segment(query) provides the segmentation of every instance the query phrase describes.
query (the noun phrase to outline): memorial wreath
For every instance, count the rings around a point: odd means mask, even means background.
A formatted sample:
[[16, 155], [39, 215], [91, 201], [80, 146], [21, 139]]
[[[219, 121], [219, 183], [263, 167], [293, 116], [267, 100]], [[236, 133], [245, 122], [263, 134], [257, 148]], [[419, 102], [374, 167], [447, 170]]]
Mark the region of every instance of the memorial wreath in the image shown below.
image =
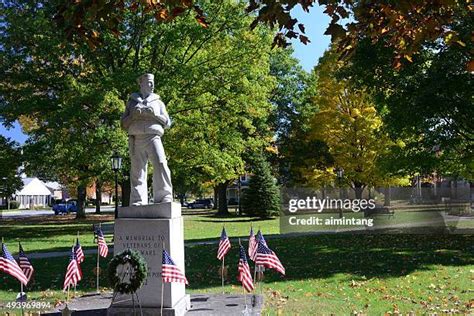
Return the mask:
[[[133, 250], [127, 249], [115, 256], [113, 258], [109, 264], [108, 273], [109, 281], [115, 292], [122, 294], [126, 294], [135, 293], [143, 284], [147, 276], [147, 265], [145, 259], [141, 256], [139, 252]], [[123, 275], [121, 280], [117, 268], [121, 265], [126, 265], [127, 263], [131, 269], [127, 272], [131, 278], [125, 283], [123, 279], [125, 275]]]

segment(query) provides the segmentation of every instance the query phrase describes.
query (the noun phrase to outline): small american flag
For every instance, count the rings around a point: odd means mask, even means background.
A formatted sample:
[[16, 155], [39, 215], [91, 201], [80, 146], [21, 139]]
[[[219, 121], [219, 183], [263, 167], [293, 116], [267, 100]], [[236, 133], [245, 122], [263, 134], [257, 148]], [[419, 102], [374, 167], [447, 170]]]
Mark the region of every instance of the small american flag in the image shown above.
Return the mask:
[[245, 250], [241, 244], [240, 247], [240, 255], [238, 267], [238, 279], [242, 284], [244, 288], [247, 292], [251, 292], [254, 288], [253, 280], [251, 274], [249, 265], [247, 261]]
[[103, 257], [107, 257], [108, 253], [108, 247], [106, 243], [105, 238], [101, 229], [99, 228], [98, 227], [97, 234], [97, 239], [99, 255]]
[[188, 282], [185, 276], [181, 270], [179, 269], [165, 249], [163, 249], [162, 258], [162, 281], [165, 283], [169, 283], [173, 282], [178, 283], [183, 283], [188, 284]]
[[79, 264], [83, 262], [85, 258], [85, 256], [83, 252], [82, 248], [78, 239], [77, 237], [76, 244], [74, 247], [74, 251], [76, 256], [76, 259]]
[[0, 257], [0, 271], [2, 271], [14, 277], [20, 281], [23, 285], [27, 285], [28, 281], [28, 279], [9, 251], [8, 250], [5, 244], [2, 243], [2, 254]]
[[19, 244], [19, 255], [18, 262], [19, 260], [19, 265], [24, 274], [27, 278], [28, 282], [30, 281], [34, 271], [34, 269], [29, 260], [25, 254], [21, 244]]
[[219, 243], [217, 257], [220, 260], [222, 260], [226, 254], [227, 254], [231, 247], [230, 241], [226, 233], [225, 228], [223, 228], [222, 231]]
[[255, 264], [264, 266], [268, 268], [272, 268], [275, 269], [282, 274], [285, 275], [285, 269], [281, 263], [279, 259], [274, 252], [270, 249], [260, 240], [258, 243], [257, 250], [257, 255], [255, 260]]
[[68, 265], [64, 282], [63, 286], [63, 290], [66, 291], [71, 286], [76, 286], [79, 280], [80, 282], [81, 278], [76, 256], [75, 255], [74, 248], [72, 248], [71, 252], [70, 261]]
[[257, 243], [260, 242], [262, 242], [264, 246], [268, 247], [268, 246], [263, 236], [263, 235], [260, 230], [257, 232], [256, 239]]
[[257, 243], [253, 230], [251, 227], [249, 239], [249, 244], [248, 248], [249, 258], [254, 261], [255, 261], [256, 252], [257, 248]]
[[83, 274], [80, 264], [83, 262], [85, 257], [81, 246], [78, 239], [77, 237], [76, 244], [74, 247], [74, 251], [77, 263], [78, 263], [78, 268], [80, 277], [82, 278]]

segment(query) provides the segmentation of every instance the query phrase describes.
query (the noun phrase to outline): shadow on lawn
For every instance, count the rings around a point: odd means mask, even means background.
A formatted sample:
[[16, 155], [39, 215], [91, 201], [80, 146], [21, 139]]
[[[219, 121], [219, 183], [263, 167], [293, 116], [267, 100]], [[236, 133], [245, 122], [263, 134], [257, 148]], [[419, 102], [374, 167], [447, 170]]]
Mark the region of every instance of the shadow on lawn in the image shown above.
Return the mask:
[[0, 225], [7, 225], [12, 224], [19, 225], [46, 225], [69, 224], [90, 224], [107, 221], [114, 221], [114, 215], [109, 213], [105, 214], [87, 214], [87, 217], [83, 219], [76, 219], [76, 214], [74, 213], [64, 215], [46, 215], [30, 216], [22, 218], [14, 217], [8, 217], [0, 219]]
[[67, 233], [76, 234], [78, 230], [79, 232], [87, 231], [92, 233], [92, 223], [89, 228], [89, 226], [80, 226], [72, 224], [65, 224], [61, 226], [57, 225], [46, 225], [36, 226], [32, 225], [27, 227], [21, 226], [1, 226], [2, 236], [8, 239], [14, 239], [18, 238], [23, 239], [28, 239], [38, 237], [53, 237], [56, 235], [63, 235]]
[[208, 219], [210, 220], [202, 219], [195, 220], [196, 222], [200, 222], [219, 223], [227, 223], [230, 221], [227, 219], [232, 219], [231, 223], [238, 223], [257, 222], [271, 220], [275, 218], [249, 218], [245, 218], [234, 220], [234, 218], [239, 218], [237, 217], [219, 217], [215, 216], [217, 217], [212, 217], [215, 219]]
[[254, 217], [246, 215], [239, 216], [238, 214], [233, 214], [231, 213], [224, 215], [214, 211], [212, 212], [210, 211], [204, 214], [201, 214], [201, 217], [209, 218], [211, 220], [204, 220], [200, 219], [195, 221], [208, 222], [224, 222], [222, 221], [226, 219], [228, 220], [232, 220], [232, 222], [253, 222], [271, 220], [275, 219], [275, 217], [267, 217], [263, 218], [259, 217]]
[[[286, 269], [285, 278], [273, 271], [266, 273], [265, 282], [274, 282], [290, 280], [319, 279], [331, 278], [340, 273], [349, 274], [351, 279], [400, 277], [409, 274], [417, 270], [428, 270], [430, 265], [461, 266], [474, 264], [474, 236], [446, 235], [439, 236], [429, 235], [360, 235], [345, 234], [343, 235], [323, 235], [281, 239], [266, 239], [269, 245], [277, 254]], [[208, 254], [216, 254], [218, 245], [199, 245], [187, 250], [187, 273], [192, 288], [202, 288], [220, 286], [218, 275], [219, 261]], [[229, 262], [230, 279], [235, 284], [238, 259], [238, 249], [235, 245], [226, 257], [226, 263]], [[200, 262], [194, 266], [193, 262]]]
[[[107, 222], [113, 219], [113, 215], [95, 215], [90, 216], [86, 219], [80, 220], [74, 220], [75, 215], [70, 215], [63, 216], [43, 216], [21, 219], [5, 219], [0, 222], [0, 229], [1, 235], [9, 246], [18, 241], [29, 241], [40, 244], [47, 245], [47, 252], [63, 251], [71, 248], [65, 247], [60, 245], [64, 245], [64, 235], [76, 236], [79, 231], [81, 238], [83, 244], [86, 238], [90, 238], [92, 243], [93, 237], [92, 223]], [[16, 254], [17, 247], [14, 247], [9, 250]], [[26, 242], [25, 250], [29, 252], [28, 246]], [[70, 242], [73, 243], [74, 238], [71, 238]], [[61, 239], [57, 238], [61, 235]]]
[[[431, 235], [346, 235], [325, 235], [285, 238], [267, 238], [268, 244], [277, 254], [286, 269], [286, 276], [282, 277], [278, 273], [271, 271], [265, 273], [265, 282], [284, 282], [290, 280], [327, 279], [333, 278], [337, 274], [348, 274], [351, 279], [400, 277], [418, 270], [430, 270], [430, 265], [461, 266], [474, 264], [474, 236], [450, 235], [435, 236]], [[212, 287], [219, 287], [221, 283], [218, 273], [220, 262], [215, 257], [217, 245], [197, 245], [186, 247], [186, 274], [190, 284], [189, 288], [197, 290]], [[29, 290], [40, 291], [61, 289], [65, 271], [69, 258], [67, 257], [44, 259], [33, 259], [32, 263], [35, 268], [35, 279]], [[87, 255], [85, 261], [81, 266], [85, 276], [78, 289], [84, 291], [93, 291], [95, 284], [94, 268], [96, 263], [96, 255]], [[234, 243], [226, 259], [229, 271], [229, 283], [237, 285], [238, 246]], [[4, 274], [0, 274], [1, 290], [10, 289], [16, 291], [18, 284], [13, 278]], [[104, 269], [101, 275], [101, 285], [107, 287], [106, 273]], [[106, 269], [110, 256], [106, 259], [101, 259], [101, 268]]]

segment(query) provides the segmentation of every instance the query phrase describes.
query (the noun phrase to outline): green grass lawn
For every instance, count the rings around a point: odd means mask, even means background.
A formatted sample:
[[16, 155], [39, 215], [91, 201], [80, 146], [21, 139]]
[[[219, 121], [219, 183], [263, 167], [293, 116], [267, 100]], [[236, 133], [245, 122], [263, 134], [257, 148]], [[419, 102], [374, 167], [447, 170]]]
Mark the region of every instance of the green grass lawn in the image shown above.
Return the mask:
[[[42, 252], [67, 251], [75, 241], [78, 231], [81, 244], [85, 249], [95, 248], [92, 226], [95, 223], [113, 222], [113, 215], [109, 214], [105, 215], [89, 214], [85, 220], [74, 220], [75, 215], [53, 216], [37, 216], [25, 219], [3, 219], [0, 223], [0, 237], [4, 238], [6, 244], [12, 253], [17, 253], [20, 240], [26, 252]], [[184, 236], [187, 241], [208, 240], [219, 238], [224, 225], [229, 236], [234, 237], [247, 237], [252, 224], [255, 230], [260, 229], [267, 234], [279, 234], [279, 222], [278, 218], [263, 220], [245, 216], [216, 217], [212, 211], [192, 211], [184, 210]]]
[[0, 214], [5, 213], [3, 214], [11, 213], [15, 213], [19, 211], [18, 209], [9, 209], [11, 210], [4, 209], [0, 209]]
[[69, 249], [75, 240], [78, 232], [79, 232], [81, 244], [85, 247], [94, 247], [92, 225], [94, 223], [104, 222], [113, 220], [113, 215], [104, 215], [88, 214], [87, 219], [81, 220], [74, 220], [75, 215], [53, 216], [37, 216], [20, 219], [2, 219], [0, 222], [0, 237], [4, 238], [7, 245], [12, 253], [18, 252], [18, 242], [21, 241], [23, 248], [28, 252], [42, 252], [63, 251]]
[[[318, 314], [347, 314], [356, 311], [371, 315], [377, 315], [398, 310], [405, 314], [413, 310], [416, 314], [438, 313], [451, 310], [456, 314], [469, 314], [469, 308], [474, 305], [474, 247], [474, 237], [458, 235], [425, 235], [345, 234], [341, 235], [325, 235], [267, 239], [270, 247], [275, 250], [287, 270], [287, 275], [282, 277], [273, 271], [267, 272], [257, 291], [265, 296], [265, 314], [301, 315]], [[82, 244], [87, 248], [93, 247], [91, 223], [112, 221], [111, 215], [90, 215], [86, 220], [73, 222], [68, 216], [31, 218], [26, 220], [1, 220], [0, 231], [13, 253], [17, 251], [17, 241], [21, 239], [26, 252], [68, 250], [79, 230]], [[201, 211], [184, 211], [185, 237], [186, 241], [217, 240], [224, 224], [230, 237], [247, 237], [250, 225], [267, 235], [279, 233], [279, 219], [260, 220], [247, 217], [216, 217], [212, 213]], [[186, 273], [190, 282], [189, 293], [218, 293], [222, 291], [218, 274], [219, 262], [215, 257], [217, 245], [196, 245], [186, 247]], [[36, 270], [35, 277], [28, 289], [30, 298], [54, 304], [66, 299], [61, 290], [68, 257], [31, 260]], [[236, 243], [226, 258], [229, 273], [225, 291], [229, 293], [242, 293], [241, 288], [236, 280], [238, 255]], [[83, 266], [85, 277], [78, 288], [78, 295], [95, 290], [95, 275], [96, 255], [88, 255]], [[0, 277], [0, 303], [14, 299], [19, 290], [19, 285], [13, 278], [2, 273]], [[107, 281], [102, 273], [101, 284], [107, 288]], [[106, 269], [107, 261], [101, 260], [101, 266]]]
[[[266, 314], [299, 315], [331, 314], [340, 315], [347, 315], [355, 311], [371, 315], [380, 315], [397, 310], [404, 314], [414, 311], [420, 314], [445, 310], [452, 310], [460, 314], [468, 312], [468, 304], [474, 304], [472, 283], [474, 279], [473, 237], [460, 236], [391, 235], [325, 235], [268, 240], [269, 246], [275, 250], [286, 268], [287, 274], [284, 278], [272, 271], [267, 273], [263, 284], [258, 291], [265, 295]], [[188, 249], [188, 262], [187, 273], [197, 286], [191, 286], [191, 292], [217, 292], [221, 291], [217, 274], [217, 262], [211, 258], [206, 261], [208, 268], [192, 264], [193, 260], [201, 262], [208, 252], [215, 252], [215, 246], [200, 247]], [[242, 292], [235, 281], [233, 286], [225, 289], [235, 293]], [[235, 280], [236, 264], [229, 266], [231, 279]], [[238, 258], [235, 248], [230, 257]]]
[[[113, 215], [109, 214], [105, 215], [88, 214], [87, 219], [81, 220], [74, 220], [75, 215], [55, 216], [37, 216], [25, 219], [1, 219], [0, 224], [0, 237], [4, 237], [7, 245], [13, 253], [17, 253], [17, 245], [20, 240], [26, 252], [41, 252], [64, 251], [69, 250], [79, 231], [81, 245], [86, 249], [95, 247], [92, 229], [92, 224], [96, 223], [113, 222]], [[322, 230], [334, 229], [336, 227], [320, 226], [293, 226], [285, 225], [282, 231], [280, 231], [280, 220], [284, 222], [285, 218], [262, 219], [245, 216], [240, 217], [233, 215], [226, 217], [215, 216], [213, 211], [201, 210], [183, 210], [185, 241], [215, 240], [219, 236], [224, 225], [229, 236], [247, 238], [251, 225], [256, 230], [261, 229], [266, 235], [273, 234], [297, 232], [308, 232]], [[375, 225], [400, 225], [426, 221], [430, 222], [437, 221], [437, 227], [445, 227], [442, 217], [432, 212], [418, 212], [399, 211], [393, 217], [381, 216], [376, 216]], [[334, 213], [328, 214], [298, 214], [298, 218], [317, 216], [324, 219], [331, 217], [337, 218], [338, 214]], [[458, 227], [473, 229], [474, 219], [473, 220], [455, 223]], [[363, 218], [363, 213], [354, 213], [344, 213], [345, 217]]]
[[[283, 277], [273, 271], [268, 271], [262, 284], [258, 288], [257, 292], [265, 294], [265, 314], [290, 314], [308, 315], [317, 312], [328, 314], [348, 314], [354, 311], [360, 311], [369, 315], [376, 315], [397, 310], [404, 314], [413, 311], [420, 314], [451, 310], [458, 314], [468, 313], [473, 293], [472, 283], [474, 279], [473, 237], [451, 235], [441, 236], [411, 235], [324, 235], [268, 240], [269, 246], [274, 249], [287, 269], [287, 275]], [[215, 257], [217, 245], [197, 245], [186, 248], [186, 273], [190, 283], [188, 290], [192, 293], [218, 293], [222, 291], [218, 274], [219, 262]], [[30, 298], [49, 301], [55, 304], [65, 299], [65, 294], [60, 291], [68, 258], [31, 260], [36, 269], [35, 278], [29, 289]], [[236, 244], [226, 258], [229, 274], [225, 289], [226, 293], [242, 293], [236, 278], [238, 256]], [[85, 276], [78, 289], [80, 294], [95, 290], [95, 276], [93, 272], [96, 262], [96, 256], [87, 256], [83, 268]], [[18, 292], [18, 282], [3, 273], [0, 277], [0, 301], [13, 300]], [[101, 284], [107, 288], [107, 281], [102, 273]], [[107, 260], [102, 260], [102, 267], [106, 268]]]
[[266, 234], [279, 234], [280, 231], [278, 218], [266, 219], [262, 219], [245, 216], [240, 217], [235, 215], [228, 217], [219, 217], [212, 214], [214, 213], [203, 211], [202, 212], [184, 211], [184, 234], [185, 240], [190, 241], [205, 240], [210, 239], [214, 240], [220, 237], [223, 225], [224, 226], [229, 237], [234, 238], [239, 237], [248, 238], [251, 225], [256, 233], [259, 228]]

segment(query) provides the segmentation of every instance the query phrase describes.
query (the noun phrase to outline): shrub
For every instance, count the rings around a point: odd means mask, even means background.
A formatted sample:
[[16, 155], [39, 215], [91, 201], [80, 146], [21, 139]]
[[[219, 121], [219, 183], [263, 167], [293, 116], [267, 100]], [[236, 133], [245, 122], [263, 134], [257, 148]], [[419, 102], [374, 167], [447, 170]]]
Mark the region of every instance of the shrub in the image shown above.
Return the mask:
[[13, 200], [11, 201], [10, 202], [10, 209], [18, 209], [20, 205], [20, 202]]
[[268, 217], [279, 213], [280, 207], [280, 192], [271, 171], [271, 166], [262, 155], [253, 158], [252, 174], [249, 181], [249, 187], [243, 191], [242, 202], [241, 208], [243, 212], [251, 216]]

